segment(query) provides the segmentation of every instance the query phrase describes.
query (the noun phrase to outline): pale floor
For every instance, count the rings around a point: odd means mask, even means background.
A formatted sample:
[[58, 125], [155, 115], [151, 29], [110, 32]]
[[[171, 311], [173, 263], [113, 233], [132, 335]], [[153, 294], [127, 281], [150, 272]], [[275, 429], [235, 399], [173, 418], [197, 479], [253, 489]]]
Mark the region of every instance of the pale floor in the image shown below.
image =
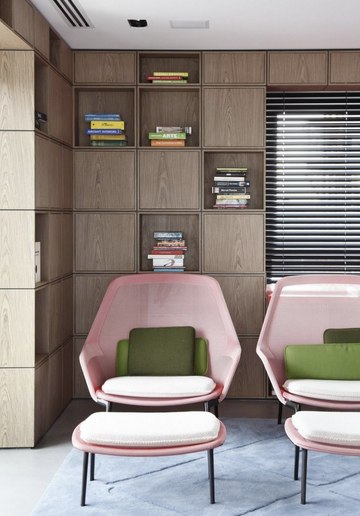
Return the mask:
[[[29, 516], [49, 483], [59, 467], [71, 449], [71, 435], [74, 428], [91, 413], [103, 409], [90, 400], [73, 400], [56, 421], [52, 427], [34, 449], [0, 449], [0, 516]], [[220, 406], [220, 417], [276, 417], [276, 402], [225, 400]]]

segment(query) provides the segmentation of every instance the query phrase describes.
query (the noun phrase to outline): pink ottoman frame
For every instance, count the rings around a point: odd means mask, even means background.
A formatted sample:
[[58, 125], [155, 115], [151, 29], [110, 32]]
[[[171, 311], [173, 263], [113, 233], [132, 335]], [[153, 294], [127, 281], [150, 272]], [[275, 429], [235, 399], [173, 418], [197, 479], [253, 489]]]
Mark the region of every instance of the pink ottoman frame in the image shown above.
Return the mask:
[[75, 429], [72, 436], [73, 446], [84, 452], [83, 461], [81, 500], [80, 506], [85, 506], [87, 479], [88, 463], [90, 453], [90, 481], [94, 480], [95, 460], [95, 454], [111, 455], [116, 456], [136, 456], [140, 457], [163, 456], [177, 455], [202, 451], [207, 451], [208, 463], [208, 469], [210, 488], [210, 503], [214, 504], [215, 500], [214, 463], [213, 450], [224, 443], [226, 436], [226, 428], [221, 421], [218, 435], [216, 439], [202, 443], [180, 446], [156, 447], [125, 447], [117, 446], [92, 444], [81, 439], [80, 434], [80, 424]]
[[[285, 422], [285, 431], [290, 440], [294, 443], [295, 447], [294, 476], [294, 480], [298, 480], [299, 456], [300, 448], [302, 451], [302, 460], [301, 483], [301, 504], [306, 504], [306, 491], [307, 469], [307, 455], [308, 450], [339, 455], [356, 456], [360, 456], [360, 449], [359, 447], [335, 445], [317, 442], [306, 439], [299, 433], [293, 424], [292, 419], [288, 418]], [[339, 415], [341, 418], [341, 413]]]

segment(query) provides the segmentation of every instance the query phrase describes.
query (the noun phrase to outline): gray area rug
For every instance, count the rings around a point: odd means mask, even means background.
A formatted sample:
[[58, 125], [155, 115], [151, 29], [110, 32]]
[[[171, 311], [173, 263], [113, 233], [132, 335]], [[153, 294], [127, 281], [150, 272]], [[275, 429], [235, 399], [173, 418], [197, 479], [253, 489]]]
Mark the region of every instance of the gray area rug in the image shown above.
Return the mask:
[[285, 435], [282, 425], [277, 425], [275, 420], [251, 419], [224, 419], [228, 434], [225, 444], [215, 450], [215, 483], [216, 505], [209, 505], [209, 489], [206, 452], [169, 457], [137, 458], [96, 456], [95, 480], [87, 483], [87, 507], [80, 508], [80, 497], [83, 453], [78, 450], [72, 450], [59, 469], [33, 512], [33, 516], [127, 515], [146, 516], [190, 515], [231, 516], [249, 514], [262, 515], [360, 515], [360, 458], [321, 454], [309, 452], [308, 468], [307, 505], [300, 505], [300, 481], [293, 481], [293, 467], [294, 447]]

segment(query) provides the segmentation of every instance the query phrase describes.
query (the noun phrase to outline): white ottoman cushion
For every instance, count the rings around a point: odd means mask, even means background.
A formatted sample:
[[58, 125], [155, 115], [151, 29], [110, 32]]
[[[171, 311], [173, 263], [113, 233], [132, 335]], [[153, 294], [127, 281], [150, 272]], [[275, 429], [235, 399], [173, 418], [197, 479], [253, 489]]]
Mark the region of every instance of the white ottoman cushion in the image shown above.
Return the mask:
[[102, 391], [108, 394], [149, 398], [172, 398], [198, 396], [205, 395], [213, 391], [216, 385], [211, 378], [203, 376], [123, 376], [109, 379], [102, 385]]
[[188, 412], [160, 413], [94, 413], [80, 424], [80, 435], [82, 440], [94, 444], [125, 447], [162, 447], [194, 444], [208, 442], [217, 438], [220, 426], [219, 420], [210, 412], [201, 412], [192, 411]]
[[354, 380], [332, 380], [299, 379], [295, 380], [288, 380], [283, 384], [284, 389], [290, 393], [302, 396], [327, 400], [346, 401], [360, 401], [360, 381]]
[[293, 424], [297, 430], [304, 438], [315, 442], [346, 446], [360, 446], [360, 413], [350, 412], [319, 412], [301, 411], [292, 416], [292, 420]]

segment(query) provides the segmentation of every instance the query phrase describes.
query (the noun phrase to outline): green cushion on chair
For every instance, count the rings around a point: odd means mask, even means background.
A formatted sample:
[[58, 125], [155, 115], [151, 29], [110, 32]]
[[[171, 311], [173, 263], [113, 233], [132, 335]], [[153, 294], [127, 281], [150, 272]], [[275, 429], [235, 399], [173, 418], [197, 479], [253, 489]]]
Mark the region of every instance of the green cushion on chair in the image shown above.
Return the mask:
[[360, 328], [340, 328], [332, 329], [325, 329], [323, 336], [323, 340], [325, 344], [342, 343], [360, 343]]
[[286, 375], [287, 379], [311, 379], [344, 380], [360, 380], [360, 345], [356, 343], [338, 344], [319, 344], [297, 345], [290, 345], [286, 347], [284, 352]]
[[128, 374], [134, 376], [172, 376], [192, 375], [194, 368], [194, 351], [195, 331], [193, 327], [161, 327], [157, 328], [135, 328], [130, 331], [129, 340]]
[[[195, 338], [193, 353], [193, 362], [194, 360], [192, 375], [206, 375], [208, 368], [208, 343], [206, 339], [199, 337]], [[116, 364], [116, 372], [117, 376], [125, 376], [129, 374], [128, 369], [129, 339], [124, 339], [117, 342]], [[156, 352], [152, 349], [152, 353]], [[149, 352], [150, 348], [146, 351]]]

